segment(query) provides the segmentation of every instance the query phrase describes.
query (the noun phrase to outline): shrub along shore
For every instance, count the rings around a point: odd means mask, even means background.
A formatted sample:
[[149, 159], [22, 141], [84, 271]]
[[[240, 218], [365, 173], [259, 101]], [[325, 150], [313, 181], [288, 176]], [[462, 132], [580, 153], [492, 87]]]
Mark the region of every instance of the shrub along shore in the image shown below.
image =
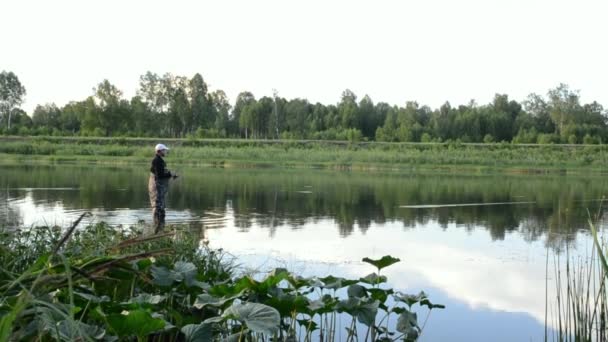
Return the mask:
[[161, 141], [172, 147], [169, 158], [172, 165], [208, 165], [230, 167], [254, 166], [377, 170], [396, 170], [429, 169], [475, 171], [488, 170], [514, 172], [602, 172], [608, 170], [608, 148], [604, 145], [542, 145], [498, 143], [494, 144], [467, 144], [455, 142], [443, 143], [399, 143], [291, 140], [194, 139], [113, 138], [61, 137], [0, 137], [0, 154], [2, 162], [57, 162], [127, 164], [147, 163], [153, 153], [153, 146]]

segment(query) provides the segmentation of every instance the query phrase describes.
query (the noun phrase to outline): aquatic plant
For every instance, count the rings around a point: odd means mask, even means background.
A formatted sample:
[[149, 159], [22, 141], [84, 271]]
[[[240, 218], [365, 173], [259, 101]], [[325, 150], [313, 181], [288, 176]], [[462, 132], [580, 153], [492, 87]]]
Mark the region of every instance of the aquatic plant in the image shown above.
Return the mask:
[[[417, 305], [426, 307], [430, 310], [444, 307], [432, 303], [424, 293], [409, 295], [396, 292], [387, 286], [387, 278], [379, 272], [399, 260], [388, 255], [378, 260], [366, 258], [362, 260], [375, 266], [377, 271], [358, 279], [349, 279], [333, 276], [303, 278], [284, 269], [276, 269], [259, 280], [249, 275], [234, 277], [235, 260], [222, 250], [212, 250], [201, 244], [191, 232], [179, 229], [159, 235], [144, 235], [136, 228], [114, 228], [102, 223], [77, 229], [77, 222], [66, 230], [56, 228], [37, 228], [3, 233], [0, 243], [0, 340], [44, 341], [49, 340], [77, 341], [150, 340], [175, 341], [204, 341], [223, 340], [246, 341], [313, 341], [360, 340], [375, 341], [416, 340], [423, 331], [413, 307]], [[398, 317], [396, 323], [389, 325], [390, 316]], [[347, 327], [340, 326], [343, 319], [350, 321]]]

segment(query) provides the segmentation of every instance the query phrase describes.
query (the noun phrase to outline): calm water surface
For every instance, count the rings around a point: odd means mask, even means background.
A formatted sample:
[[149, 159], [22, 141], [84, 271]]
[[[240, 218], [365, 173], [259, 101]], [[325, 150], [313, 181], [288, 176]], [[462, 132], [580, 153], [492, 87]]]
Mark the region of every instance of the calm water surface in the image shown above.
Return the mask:
[[[608, 182], [602, 177], [467, 175], [409, 173], [405, 174], [353, 173], [306, 170], [236, 169], [181, 169], [182, 177], [172, 184], [169, 194], [168, 224], [189, 224], [207, 237], [212, 247], [220, 247], [241, 258], [245, 268], [262, 272], [281, 265], [304, 275], [338, 275], [358, 278], [373, 271], [359, 261], [364, 257], [380, 257], [389, 253], [403, 261], [385, 270], [392, 287], [407, 292], [427, 291], [432, 301], [447, 305], [447, 309], [433, 312], [425, 328], [422, 341], [541, 341], [544, 335], [546, 258], [569, 248], [574, 253], [587, 254], [592, 245], [586, 224], [588, 211], [597, 212], [603, 197], [608, 194]], [[0, 225], [10, 227], [34, 226], [48, 224], [67, 225], [86, 210], [95, 214], [90, 220], [126, 225], [152, 221], [147, 192], [147, 167], [53, 166], [0, 166]], [[424, 319], [426, 311], [418, 314]]]

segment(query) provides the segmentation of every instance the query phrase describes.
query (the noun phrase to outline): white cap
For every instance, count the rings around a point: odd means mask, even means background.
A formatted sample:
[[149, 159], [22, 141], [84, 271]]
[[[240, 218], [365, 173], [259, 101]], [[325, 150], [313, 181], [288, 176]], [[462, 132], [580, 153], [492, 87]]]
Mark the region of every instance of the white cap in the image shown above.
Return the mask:
[[157, 144], [155, 147], [155, 151], [168, 150], [169, 150], [169, 148], [163, 144]]

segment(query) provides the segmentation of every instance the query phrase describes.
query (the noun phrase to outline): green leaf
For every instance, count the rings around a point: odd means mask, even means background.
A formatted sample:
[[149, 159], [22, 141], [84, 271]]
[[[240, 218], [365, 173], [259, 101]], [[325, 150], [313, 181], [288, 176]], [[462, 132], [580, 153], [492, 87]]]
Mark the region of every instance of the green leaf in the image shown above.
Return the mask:
[[445, 305], [439, 304], [434, 304], [428, 299], [426, 298], [420, 301], [420, 303], [421, 306], [426, 306], [431, 310], [436, 308], [441, 309], [445, 309]]
[[278, 330], [280, 322], [280, 313], [275, 309], [266, 305], [258, 303], [247, 303], [243, 304], [234, 304], [225, 311], [223, 315], [225, 317], [230, 317], [238, 320], [246, 324], [248, 328], [254, 332], [263, 333], [271, 335]]
[[174, 279], [179, 282], [182, 281], [189, 287], [193, 286], [196, 280], [197, 268], [193, 263], [179, 261], [175, 263], [173, 271], [174, 273]]
[[408, 310], [404, 310], [399, 316], [396, 328], [397, 331], [403, 333], [409, 332], [411, 328], [418, 328], [417, 320], [417, 316], [416, 313], [413, 313]]
[[370, 293], [372, 299], [377, 300], [382, 304], [384, 304], [388, 298], [388, 295], [393, 294], [393, 290], [391, 289], [389, 289], [371, 288], [366, 290]]
[[400, 261], [400, 259], [392, 257], [393, 256], [387, 255], [381, 258], [376, 260], [368, 258], [367, 257], [362, 259], [362, 261], [373, 265], [379, 270], [380, 270], [391, 265]]
[[81, 292], [77, 291], [73, 291], [73, 294], [77, 296], [78, 297], [82, 298], [87, 301], [89, 301], [92, 303], [96, 303], [109, 302], [110, 300], [109, 296], [105, 296], [99, 297], [94, 295]]
[[297, 321], [300, 325], [306, 329], [306, 331], [314, 331], [318, 329], [318, 325], [312, 320], [302, 319], [298, 319]]
[[368, 326], [374, 325], [379, 305], [379, 302], [375, 300], [362, 300], [358, 298], [352, 297], [350, 298], [339, 302], [338, 307], [337, 305], [338, 312], [344, 312], [348, 313], [352, 316], [356, 317], [360, 322]]
[[385, 276], [379, 276], [379, 275], [375, 273], [371, 273], [363, 278], [358, 279], [364, 283], [372, 285], [383, 283], [387, 281], [387, 277]]
[[113, 331], [120, 337], [134, 336], [143, 337], [157, 331], [162, 330], [165, 326], [165, 322], [163, 319], [153, 318], [150, 313], [141, 309], [131, 311], [126, 314], [113, 314], [108, 316], [107, 319], [108, 324]]
[[208, 294], [200, 294], [197, 298], [193, 306], [198, 309], [202, 309], [206, 306], [221, 307], [228, 302], [232, 301], [240, 295], [238, 295], [227, 297], [218, 298]]
[[295, 289], [299, 289], [305, 286], [310, 286], [311, 283], [309, 279], [298, 276], [296, 276], [290, 275], [287, 279], [287, 280]]
[[400, 292], [395, 293], [393, 296], [394, 297], [396, 301], [402, 302], [406, 304], [410, 307], [414, 304], [415, 304], [427, 298], [426, 294], [422, 291], [419, 294], [415, 295], [408, 294], [404, 294]]
[[161, 286], [170, 286], [172, 285], [174, 281], [174, 277], [172, 272], [167, 269], [166, 267], [162, 267], [152, 266], [150, 271], [153, 278], [153, 282], [158, 285]]
[[348, 297], [351, 297], [362, 298], [367, 296], [367, 292], [365, 287], [357, 284], [353, 284], [348, 287], [347, 292]]
[[331, 275], [323, 278], [319, 278], [319, 280], [323, 283], [322, 288], [331, 289], [338, 289], [354, 284], [358, 283], [357, 282], [356, 280], [350, 280], [343, 278], [339, 277], [335, 277]]
[[165, 300], [165, 297], [160, 295], [153, 295], [145, 293], [142, 293], [135, 297], [130, 299], [128, 303], [149, 304], [154, 305], [158, 304], [164, 300]]
[[202, 323], [200, 324], [190, 324], [182, 327], [181, 331], [185, 336], [185, 342], [205, 342], [213, 340], [213, 332], [211, 324]]
[[597, 235], [597, 231], [593, 223], [590, 218], [588, 222], [594, 239], [594, 243], [598, 252], [598, 256], [599, 256], [604, 273], [608, 273], [608, 263], [606, 259], [605, 254], [601, 247], [600, 242]]
[[272, 297], [263, 303], [277, 309], [282, 317], [290, 317], [293, 312], [300, 313], [309, 313], [308, 307], [309, 301], [307, 297], [300, 295], [285, 294], [281, 294]]

